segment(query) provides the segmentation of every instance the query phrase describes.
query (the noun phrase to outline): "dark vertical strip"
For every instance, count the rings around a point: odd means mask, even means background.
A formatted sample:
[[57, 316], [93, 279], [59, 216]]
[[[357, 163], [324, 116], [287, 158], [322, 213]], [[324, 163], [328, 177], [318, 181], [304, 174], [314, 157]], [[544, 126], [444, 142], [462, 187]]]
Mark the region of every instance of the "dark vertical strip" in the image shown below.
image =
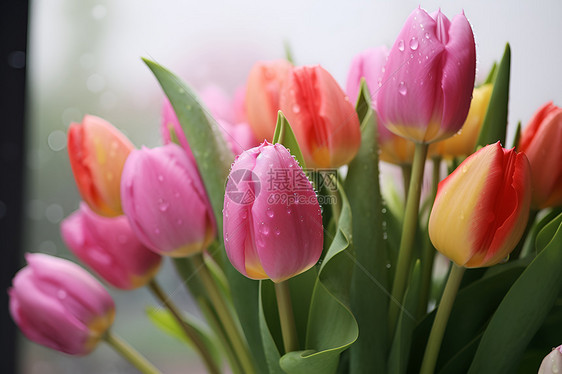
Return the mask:
[[7, 289], [10, 287], [12, 278], [19, 266], [22, 250], [22, 237], [24, 170], [25, 115], [26, 77], [28, 14], [29, 2], [25, 0], [1, 0], [0, 5], [0, 146], [0, 275], [1, 279], [0, 292], [0, 338], [1, 342], [0, 373], [17, 373], [16, 328], [9, 314]]

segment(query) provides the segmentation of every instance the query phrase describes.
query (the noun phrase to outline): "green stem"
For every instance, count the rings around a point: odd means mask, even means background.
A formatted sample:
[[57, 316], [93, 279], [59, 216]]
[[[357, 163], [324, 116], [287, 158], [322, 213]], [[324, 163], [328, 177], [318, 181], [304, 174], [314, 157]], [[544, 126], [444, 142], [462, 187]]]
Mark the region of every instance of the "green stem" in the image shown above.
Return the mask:
[[279, 283], [275, 283], [275, 290], [279, 313], [285, 352], [286, 353], [298, 350], [298, 339], [292, 306], [292, 303], [290, 295], [290, 290], [288, 281], [284, 281]]
[[412, 171], [412, 164], [403, 164], [401, 165], [400, 165], [402, 173], [403, 182], [404, 188], [404, 193], [405, 201], [407, 197], [410, 184], [410, 183]]
[[418, 224], [419, 206], [421, 192], [423, 181], [423, 175], [428, 148], [428, 144], [416, 143], [412, 169], [412, 173], [407, 198], [397, 264], [389, 307], [389, 327], [390, 337], [392, 337], [400, 310], [401, 302], [403, 300], [411, 266], [413, 245]]
[[148, 283], [148, 286], [157, 299], [159, 299], [170, 312], [176, 321], [181, 327], [187, 337], [194, 345], [197, 351], [203, 360], [208, 372], [214, 374], [220, 374], [220, 370], [217, 366], [198, 332], [191, 326], [185, 322], [181, 315], [181, 313], [169, 297], [165, 293], [154, 278]]
[[130, 362], [134, 366], [142, 373], [147, 374], [160, 374], [161, 372], [155, 367], [144, 357], [137, 351], [121, 338], [108, 330], [104, 336], [104, 340], [117, 352], [124, 358]]
[[441, 301], [437, 310], [436, 316], [432, 327], [426, 348], [421, 368], [420, 374], [433, 374], [434, 372], [443, 337], [456, 295], [463, 277], [465, 268], [453, 264]]
[[190, 257], [196, 268], [199, 276], [223, 326], [228, 337], [244, 371], [244, 373], [249, 374], [255, 373], [255, 371], [246, 341], [242, 335], [238, 326], [233, 318], [231, 313], [222, 295], [205, 264], [202, 254], [197, 254]]
[[[420, 317], [424, 316], [427, 311], [428, 304], [432, 281], [434, 259], [435, 255], [435, 249], [432, 244], [427, 231], [426, 234], [426, 240], [423, 253], [422, 254], [422, 278], [419, 311], [419, 315]], [[440, 180], [440, 175], [441, 157], [434, 157], [432, 160], [433, 164], [432, 183], [431, 196], [429, 197], [431, 202], [429, 209], [431, 211], [437, 192], [438, 185]]]

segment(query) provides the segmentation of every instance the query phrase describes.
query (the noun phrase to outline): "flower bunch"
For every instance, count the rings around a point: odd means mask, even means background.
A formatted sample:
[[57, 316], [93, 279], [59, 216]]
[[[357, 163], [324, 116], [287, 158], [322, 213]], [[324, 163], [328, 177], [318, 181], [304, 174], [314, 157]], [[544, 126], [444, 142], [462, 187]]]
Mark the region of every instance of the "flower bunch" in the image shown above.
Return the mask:
[[[352, 59], [345, 92], [327, 70], [319, 65], [297, 66], [286, 60], [260, 61], [250, 70], [246, 84], [232, 100], [217, 86], [196, 93], [171, 72], [150, 60], [145, 61], [166, 94], [162, 109], [162, 147], [137, 149], [118, 129], [99, 117], [87, 116], [68, 130], [69, 161], [83, 202], [77, 211], [62, 221], [61, 234], [71, 252], [106, 284], [124, 290], [147, 286], [166, 310], [150, 317], [173, 319], [166, 331], [183, 335], [211, 373], [305, 373], [508, 372], [533, 365], [542, 372], [555, 371], [560, 362], [560, 346], [540, 363], [537, 354], [558, 343], [545, 333], [561, 315], [556, 303], [562, 286], [562, 167], [562, 110], [551, 103], [542, 106], [510, 146], [506, 147], [510, 48], [485, 82], [475, 87], [476, 53], [473, 30], [463, 12], [450, 19], [440, 11], [430, 14], [419, 7], [410, 14], [392, 47], [371, 48]], [[116, 305], [102, 284], [75, 263], [41, 254], [28, 254], [28, 265], [17, 274], [9, 291], [12, 318], [30, 340], [71, 355], [89, 354], [101, 340], [109, 343], [143, 373], [156, 373], [157, 369], [111, 331]], [[209, 329], [203, 331], [177, 307], [155, 279], [163, 261], [172, 261], [206, 318]], [[405, 198], [380, 186], [379, 160], [402, 167]], [[433, 162], [431, 190], [422, 194], [427, 161]]]

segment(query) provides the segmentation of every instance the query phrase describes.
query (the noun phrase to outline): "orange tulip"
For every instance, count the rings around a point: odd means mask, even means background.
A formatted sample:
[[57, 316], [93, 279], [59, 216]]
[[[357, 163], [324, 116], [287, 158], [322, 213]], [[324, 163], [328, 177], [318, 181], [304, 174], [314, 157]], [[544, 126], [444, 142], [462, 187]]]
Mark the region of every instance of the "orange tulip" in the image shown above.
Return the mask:
[[551, 102], [541, 107], [536, 113], [522, 133], [519, 144], [519, 150], [526, 153], [531, 165], [533, 188], [533, 206], [540, 209], [562, 205], [562, 108], [556, 106]]
[[294, 132], [306, 162], [306, 166], [320, 168], [337, 167], [347, 164], [354, 158], [360, 146], [361, 136], [359, 120], [354, 108], [348, 98], [333, 77], [326, 70], [319, 66], [305, 66], [291, 69], [281, 93], [281, 109], [286, 117]]
[[248, 122], [254, 131], [259, 142], [264, 140], [272, 141], [277, 119], [277, 115], [279, 108], [280, 91], [289, 70], [292, 66], [291, 63], [285, 60], [274, 60], [276, 61], [257, 62], [251, 70], [247, 81], [246, 100], [246, 111]]
[[86, 115], [80, 124], [75, 123], [71, 124], [68, 134], [68, 149], [70, 162], [77, 186], [82, 198], [95, 213], [110, 217], [123, 214], [121, 206], [120, 189], [121, 174], [126, 160], [129, 154], [134, 148], [133, 144], [120, 132], [108, 122], [95, 116]]

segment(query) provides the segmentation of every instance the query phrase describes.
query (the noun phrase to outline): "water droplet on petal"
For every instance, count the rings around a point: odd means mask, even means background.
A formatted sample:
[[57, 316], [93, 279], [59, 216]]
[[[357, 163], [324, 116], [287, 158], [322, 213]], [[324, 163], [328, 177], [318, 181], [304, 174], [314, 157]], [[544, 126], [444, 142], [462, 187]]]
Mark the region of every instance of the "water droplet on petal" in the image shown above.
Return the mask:
[[291, 208], [287, 208], [287, 212], [289, 215], [292, 214], [292, 209]]
[[163, 183], [164, 179], [163, 175], [158, 175], [158, 179], [161, 183], [162, 181]]
[[400, 40], [398, 44], [398, 47], [399, 51], [404, 51], [404, 41], [402, 40]]
[[294, 104], [296, 105], [293, 105], [292, 109], [294, 113], [299, 113], [300, 111], [300, 106], [298, 104]]
[[168, 201], [164, 199], [160, 198], [158, 201], [158, 206], [160, 211], [163, 212], [167, 211], [170, 205]]
[[248, 210], [243, 210], [240, 214], [240, 218], [242, 219], [246, 219], [248, 214], [247, 211]]
[[278, 237], [279, 236], [281, 232], [279, 231], [281, 230], [277, 229], [276, 228], [275, 233]]
[[407, 88], [404, 82], [400, 82], [398, 90], [401, 95], [404, 96], [407, 94]]
[[273, 218], [274, 217], [274, 213], [269, 207], [267, 210], [267, 213], [266, 213], [269, 218]]
[[418, 41], [416, 37], [412, 37], [409, 43], [410, 49], [414, 51], [417, 50], [417, 49], [419, 45]]
[[425, 37], [426, 39], [430, 39], [430, 34], [429, 33], [425, 33]]
[[465, 164], [462, 168], [462, 173], [466, 173], [468, 169], [466, 165]]

